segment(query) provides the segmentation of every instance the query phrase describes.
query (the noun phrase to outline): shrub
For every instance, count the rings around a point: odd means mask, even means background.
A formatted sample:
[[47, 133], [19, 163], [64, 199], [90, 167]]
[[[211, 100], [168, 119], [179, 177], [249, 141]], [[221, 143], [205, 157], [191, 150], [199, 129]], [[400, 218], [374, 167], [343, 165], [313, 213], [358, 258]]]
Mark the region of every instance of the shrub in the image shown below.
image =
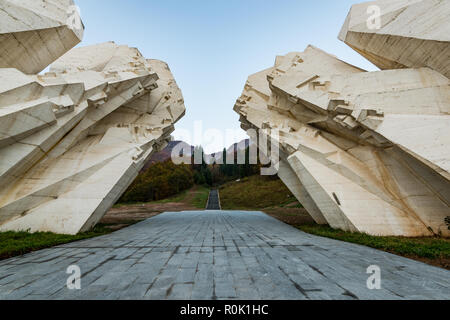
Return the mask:
[[121, 203], [140, 202], [147, 202], [160, 200], [177, 194], [192, 187], [194, 184], [194, 176], [192, 171], [188, 165], [176, 165], [169, 161], [161, 163], [157, 163], [151, 166], [145, 171], [139, 174], [136, 179], [124, 194], [120, 200]]

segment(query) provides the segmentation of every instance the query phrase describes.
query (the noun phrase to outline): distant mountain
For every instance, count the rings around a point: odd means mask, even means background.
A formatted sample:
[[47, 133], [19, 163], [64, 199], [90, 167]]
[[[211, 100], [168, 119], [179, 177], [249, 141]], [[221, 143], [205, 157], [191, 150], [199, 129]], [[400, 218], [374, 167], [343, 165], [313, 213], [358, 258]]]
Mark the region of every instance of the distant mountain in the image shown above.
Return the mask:
[[[250, 145], [250, 141], [249, 139], [245, 139], [241, 141], [232, 145], [228, 148], [227, 149], [227, 155], [231, 155], [241, 150], [243, 150], [247, 149]], [[214, 158], [219, 162], [223, 157], [223, 149], [222, 151], [214, 153], [210, 155], [207, 156], [210, 158]]]
[[[190, 156], [194, 153], [195, 147], [190, 145], [183, 141], [171, 141], [163, 150], [151, 156], [151, 157], [142, 170], [147, 170], [150, 166], [156, 163], [163, 162], [170, 160], [173, 150], [180, 144], [184, 144], [184, 150], [191, 150]], [[227, 153], [232, 154], [240, 150], [245, 150], [250, 144], [250, 139], [246, 139], [234, 144], [227, 149]], [[206, 156], [208, 164], [212, 162], [211, 159], [215, 159], [220, 160], [223, 156], [223, 150], [207, 155]]]
[[152, 155], [148, 162], [144, 165], [143, 171], [148, 169], [153, 164], [167, 161], [171, 159], [172, 153], [175, 148], [176, 147], [180, 144], [184, 144], [187, 148], [191, 150], [192, 155], [194, 151], [194, 147], [182, 141], [170, 141], [166, 147], [163, 150]]

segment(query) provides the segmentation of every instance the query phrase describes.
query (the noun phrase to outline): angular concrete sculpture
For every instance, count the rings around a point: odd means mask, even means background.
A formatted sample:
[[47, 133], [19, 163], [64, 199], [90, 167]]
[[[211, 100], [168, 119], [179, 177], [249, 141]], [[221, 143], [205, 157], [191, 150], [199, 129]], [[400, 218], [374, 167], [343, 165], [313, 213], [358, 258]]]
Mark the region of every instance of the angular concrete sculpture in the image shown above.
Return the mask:
[[[383, 0], [381, 1], [374, 1], [358, 4], [353, 6], [341, 31], [339, 38], [370, 61], [383, 70], [392, 69], [429, 67], [450, 78], [450, 1], [434, 0]], [[377, 22], [375, 14], [381, 14]], [[372, 16], [371, 11], [374, 15], [372, 20]]]
[[35, 74], [45, 69], [48, 65], [56, 60], [82, 40], [84, 29], [78, 10], [72, 0], [0, 0], [0, 68], [15, 68], [27, 74]]
[[[366, 72], [310, 45], [304, 52], [294, 52], [282, 57], [277, 57], [274, 67], [250, 76], [234, 110], [240, 114], [243, 130], [254, 129], [280, 144], [280, 159], [271, 159], [279, 165], [279, 176], [304, 206], [317, 223], [348, 231], [356, 231], [376, 235], [427, 236], [435, 235], [450, 236], [446, 220], [450, 215], [450, 89], [449, 79], [439, 71], [448, 70], [446, 65], [438, 64], [435, 69], [423, 68]], [[390, 27], [396, 30], [400, 29], [395, 19]], [[437, 58], [442, 51], [431, 51]], [[427, 55], [428, 61], [438, 61]], [[347, 20], [345, 28], [353, 24]], [[448, 21], [440, 27], [446, 28]], [[408, 1], [414, 4], [421, 1]], [[386, 1], [379, 1], [383, 6]]]
[[[0, 70], [0, 230], [52, 231], [58, 233], [73, 234], [91, 229], [116, 201], [131, 183], [152, 153], [164, 147], [174, 129], [174, 125], [185, 113], [183, 97], [167, 65], [159, 60], [146, 60], [138, 50], [110, 42], [98, 45], [73, 49], [56, 61], [48, 73], [41, 75], [26, 75], [13, 64]], [[49, 46], [45, 41], [34, 45]], [[72, 1], [59, 1], [61, 6]], [[33, 71], [41, 69], [44, 64], [40, 64]], [[69, 42], [65, 46], [73, 46], [76, 42]], [[43, 51], [37, 50], [34, 54], [38, 55]], [[43, 1], [51, 4], [57, 1]]]

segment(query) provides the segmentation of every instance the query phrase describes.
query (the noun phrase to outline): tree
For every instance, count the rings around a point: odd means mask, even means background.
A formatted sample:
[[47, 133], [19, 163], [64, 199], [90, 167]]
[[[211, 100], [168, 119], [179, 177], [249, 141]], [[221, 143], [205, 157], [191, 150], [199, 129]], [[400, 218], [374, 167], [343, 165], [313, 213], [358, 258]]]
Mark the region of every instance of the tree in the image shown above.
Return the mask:
[[148, 202], [163, 199], [188, 189], [194, 185], [194, 174], [188, 165], [180, 165], [178, 166], [169, 161], [162, 163], [157, 163], [151, 166], [146, 171], [141, 172], [119, 201], [124, 202]]

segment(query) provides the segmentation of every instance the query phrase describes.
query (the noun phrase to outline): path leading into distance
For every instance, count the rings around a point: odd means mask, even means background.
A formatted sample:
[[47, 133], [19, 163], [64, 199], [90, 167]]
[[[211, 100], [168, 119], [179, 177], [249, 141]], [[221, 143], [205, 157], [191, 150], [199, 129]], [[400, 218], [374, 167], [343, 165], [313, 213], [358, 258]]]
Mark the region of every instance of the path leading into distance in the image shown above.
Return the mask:
[[206, 210], [221, 210], [220, 199], [218, 190], [211, 190], [209, 196], [206, 208]]
[[[309, 235], [259, 212], [222, 211], [165, 213], [109, 235], [44, 250], [0, 262], [0, 299], [269, 299], [450, 299], [450, 271], [442, 269], [366, 247]], [[71, 264], [79, 266], [82, 274], [81, 290], [70, 290], [65, 286], [69, 275], [65, 272]], [[370, 265], [378, 265], [381, 270], [381, 290], [369, 290], [366, 283], [369, 276], [366, 272]]]

